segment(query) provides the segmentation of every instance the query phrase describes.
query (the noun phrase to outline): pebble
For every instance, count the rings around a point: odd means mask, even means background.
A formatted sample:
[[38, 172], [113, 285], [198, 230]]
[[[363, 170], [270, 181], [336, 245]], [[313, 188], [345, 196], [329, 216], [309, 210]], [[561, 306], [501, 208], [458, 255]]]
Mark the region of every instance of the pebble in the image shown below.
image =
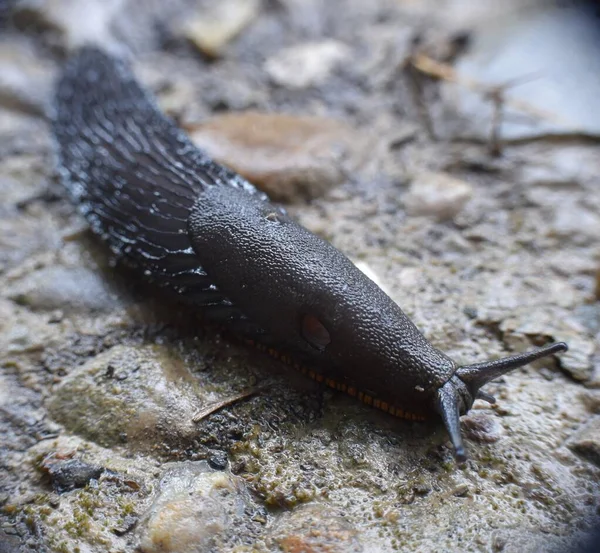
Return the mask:
[[[204, 396], [198, 384], [178, 355], [164, 346], [157, 345], [135, 346], [118, 345], [90, 360], [79, 367], [68, 367], [69, 374], [55, 390], [49, 402], [49, 410], [54, 418], [70, 431], [105, 446], [121, 445], [125, 442], [131, 450], [151, 451], [155, 453], [169, 452], [171, 446], [181, 448], [193, 442], [197, 433], [191, 417], [201, 403]], [[115, 378], [117, 374], [128, 378]]]
[[223, 451], [212, 451], [208, 459], [208, 465], [215, 470], [219, 470], [221, 471], [226, 469], [228, 464], [228, 457], [227, 452]]
[[61, 239], [53, 220], [48, 213], [37, 213], [34, 209], [34, 213], [24, 213], [14, 212], [9, 215], [1, 214], [0, 219], [0, 265], [7, 269], [18, 266], [22, 261], [38, 253], [58, 250], [61, 245]]
[[205, 461], [196, 462], [168, 463], [163, 477], [158, 487], [157, 495], [152, 504], [142, 517], [139, 528], [140, 548], [143, 553], [201, 553], [228, 550], [232, 548], [216, 547], [228, 541], [236, 542], [240, 534], [249, 539], [252, 535], [252, 529], [244, 526], [256, 524], [249, 519], [253, 509], [249, 496], [241, 480], [221, 472], [213, 472]]
[[577, 244], [586, 244], [594, 242], [600, 234], [600, 217], [594, 209], [589, 209], [578, 201], [571, 198], [566, 198], [555, 211], [555, 216], [552, 225], [552, 233], [557, 236], [572, 241]]
[[85, 44], [91, 43], [109, 48], [113, 47], [116, 43], [111, 31], [111, 26], [115, 17], [121, 10], [124, 4], [124, 0], [54, 0], [43, 2], [19, 2], [16, 7], [15, 19], [19, 20], [22, 26], [40, 26], [57, 32], [64, 46], [69, 49], [74, 49]]
[[35, 310], [45, 310], [50, 311], [59, 310], [66, 312], [113, 311], [119, 304], [119, 299], [111, 290], [102, 274], [98, 272], [79, 267], [71, 268], [60, 266], [51, 266], [28, 274], [9, 288], [7, 296], [21, 305], [25, 305]]
[[462, 484], [458, 484], [455, 488], [453, 488], [451, 492], [453, 496], [460, 497], [464, 497], [468, 495], [469, 495], [470, 491], [469, 487], [467, 484], [463, 483]]
[[39, 56], [36, 56], [31, 46], [2, 40], [0, 44], [0, 105], [8, 109], [20, 111], [26, 114], [41, 115], [46, 112], [48, 99], [51, 97], [53, 72], [49, 66], [43, 63]]
[[78, 459], [70, 459], [66, 460], [57, 458], [51, 455], [42, 462], [42, 468], [47, 471], [53, 486], [57, 493], [61, 494], [77, 488], [82, 488], [89, 484], [92, 479], [97, 480], [105, 470], [103, 467], [86, 463]]
[[293, 512], [283, 515], [271, 531], [269, 541], [273, 548], [277, 547], [285, 553], [315, 552], [340, 553], [359, 553], [364, 550], [356, 531], [342, 516], [328, 505], [318, 504], [312, 504], [296, 508]]
[[562, 276], [570, 277], [575, 274], [593, 275], [596, 269], [596, 265], [594, 260], [571, 251], [566, 250], [554, 252], [551, 259], [549, 259], [549, 265], [554, 271]]
[[344, 180], [346, 172], [351, 171], [361, 164], [364, 153], [364, 141], [353, 128], [337, 120], [318, 117], [281, 114], [265, 114], [249, 111], [219, 116], [195, 128], [190, 134], [195, 144], [206, 151], [211, 157], [233, 169], [270, 195], [273, 200], [288, 202], [310, 199], [321, 195]]
[[200, 10], [197, 14], [189, 17], [180, 26], [179, 32], [190, 41], [205, 55], [211, 58], [217, 58], [223, 55], [229, 43], [245, 29], [257, 16], [261, 7], [261, 0], [222, 0], [212, 4], [213, 7]]
[[564, 370], [572, 377], [576, 380], [584, 382], [591, 378], [593, 370], [593, 366], [592, 357], [596, 348], [594, 341], [581, 336], [571, 335], [568, 339], [569, 350], [560, 356], [560, 367]]
[[481, 443], [493, 443], [499, 440], [503, 434], [503, 430], [501, 426], [494, 417], [484, 413], [471, 412], [461, 420], [461, 425], [464, 436], [471, 440]]
[[589, 412], [595, 414], [600, 414], [600, 392], [593, 390], [586, 390], [580, 394], [580, 398], [582, 402], [586, 407]]
[[424, 172], [416, 175], [413, 179], [408, 192], [404, 198], [404, 204], [408, 213], [412, 215], [420, 215], [433, 216], [439, 219], [451, 219], [460, 212], [472, 195], [472, 188], [470, 184], [444, 173], [430, 172]]
[[568, 441], [568, 447], [575, 453], [599, 467], [600, 467], [600, 417], [596, 416], [576, 432], [576, 434]]
[[54, 334], [47, 324], [34, 313], [21, 309], [11, 301], [2, 299], [0, 303], [0, 355], [30, 353], [43, 351], [52, 341]]
[[308, 43], [285, 49], [268, 59], [265, 64], [265, 70], [275, 83], [292, 89], [299, 89], [320, 84], [326, 81], [333, 70], [351, 57], [351, 49], [343, 43], [333, 40], [326, 40], [319, 42]]

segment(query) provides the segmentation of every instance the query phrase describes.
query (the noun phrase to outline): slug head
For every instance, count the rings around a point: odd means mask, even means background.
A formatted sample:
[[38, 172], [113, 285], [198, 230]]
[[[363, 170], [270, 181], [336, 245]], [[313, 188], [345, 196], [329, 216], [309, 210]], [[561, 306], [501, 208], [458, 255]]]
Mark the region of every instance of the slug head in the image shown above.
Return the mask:
[[396, 304], [333, 246], [292, 221], [280, 210], [259, 196], [231, 186], [211, 186], [204, 190], [194, 206], [188, 222], [189, 237], [201, 265], [222, 293], [273, 340], [273, 348], [280, 348], [305, 360], [309, 367], [321, 367], [323, 374], [339, 383], [351, 386], [414, 415], [424, 415], [434, 409], [441, 415], [453, 443], [458, 461], [464, 461], [466, 457], [461, 435], [459, 418], [469, 410], [477, 397], [494, 403], [494, 398], [479, 389], [489, 381], [509, 371], [545, 356], [566, 350], [566, 344], [558, 343], [527, 353], [495, 361], [460, 367], [449, 357], [432, 346]]
[[479, 389], [492, 380], [504, 374], [541, 358], [557, 353], [566, 351], [568, 347], [565, 343], [559, 342], [525, 353], [497, 360], [460, 367], [456, 371], [452, 377], [438, 390], [435, 400], [436, 410], [440, 413], [451, 439], [455, 452], [455, 456], [458, 462], [464, 462], [467, 458], [460, 430], [460, 416], [469, 411], [475, 399], [482, 399], [490, 403], [495, 403], [494, 397]]
[[354, 389], [407, 413], [425, 416], [431, 409], [431, 400], [437, 389], [449, 379], [456, 369], [456, 364], [447, 356], [433, 347], [395, 303], [345, 256], [330, 244], [293, 221], [280, 210], [260, 197], [230, 186], [212, 186], [199, 196], [188, 221], [189, 237], [200, 264], [222, 294], [254, 324], [264, 331], [259, 340], [281, 353], [289, 354], [297, 362], [333, 381], [342, 389]]

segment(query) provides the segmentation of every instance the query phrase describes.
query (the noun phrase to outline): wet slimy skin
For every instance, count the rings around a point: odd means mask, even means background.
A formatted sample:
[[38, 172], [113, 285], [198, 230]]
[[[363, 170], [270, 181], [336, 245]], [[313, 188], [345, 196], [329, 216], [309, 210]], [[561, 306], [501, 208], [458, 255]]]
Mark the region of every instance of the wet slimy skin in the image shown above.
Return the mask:
[[94, 48], [83, 48], [68, 62], [57, 88], [54, 126], [61, 176], [71, 196], [91, 225], [117, 256], [140, 273], [143, 278], [171, 291], [189, 304], [202, 308], [208, 317], [228, 326], [233, 332], [302, 370], [310, 377], [397, 416], [418, 420], [437, 412], [447, 427], [458, 461], [466, 458], [458, 418], [469, 410], [476, 398], [495, 401], [479, 389], [491, 379], [539, 358], [566, 350], [566, 344], [555, 343], [534, 351], [504, 359], [462, 367], [430, 344], [400, 308], [376, 285], [333, 246], [296, 223], [243, 178], [209, 159], [158, 108], [147, 92], [138, 84], [127, 64]]

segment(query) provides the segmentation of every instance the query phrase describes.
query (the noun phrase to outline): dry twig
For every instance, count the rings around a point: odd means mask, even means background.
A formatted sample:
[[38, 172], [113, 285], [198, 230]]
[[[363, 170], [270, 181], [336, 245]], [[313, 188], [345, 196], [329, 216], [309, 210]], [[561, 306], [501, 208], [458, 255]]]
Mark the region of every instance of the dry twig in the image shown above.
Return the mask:
[[192, 418], [192, 422], [197, 423], [214, 413], [222, 409], [254, 395], [258, 393], [264, 389], [264, 387], [254, 387], [230, 396], [206, 406], [199, 410]]

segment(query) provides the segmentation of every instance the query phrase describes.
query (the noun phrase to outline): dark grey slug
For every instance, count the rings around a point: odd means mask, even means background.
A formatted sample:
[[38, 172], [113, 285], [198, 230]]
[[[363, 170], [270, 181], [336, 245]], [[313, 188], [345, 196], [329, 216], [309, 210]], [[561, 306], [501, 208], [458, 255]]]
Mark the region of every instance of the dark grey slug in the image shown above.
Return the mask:
[[227, 325], [232, 331], [302, 369], [309, 376], [397, 416], [418, 420], [436, 411], [444, 421], [459, 461], [466, 459], [458, 418], [469, 410], [477, 397], [493, 403], [495, 399], [479, 389], [492, 379], [542, 357], [568, 349], [564, 343], [554, 343], [534, 351], [499, 360], [461, 367], [430, 344], [399, 307], [336, 248], [296, 223], [241, 177], [217, 164], [196, 148], [175, 124], [159, 112], [153, 99], [138, 85], [127, 64], [93, 48], [84, 48], [68, 62], [57, 88], [54, 133], [58, 147], [60, 173], [68, 189], [95, 232], [107, 242], [116, 255], [154, 283], [168, 289], [190, 304], [203, 307], [208, 317]]

